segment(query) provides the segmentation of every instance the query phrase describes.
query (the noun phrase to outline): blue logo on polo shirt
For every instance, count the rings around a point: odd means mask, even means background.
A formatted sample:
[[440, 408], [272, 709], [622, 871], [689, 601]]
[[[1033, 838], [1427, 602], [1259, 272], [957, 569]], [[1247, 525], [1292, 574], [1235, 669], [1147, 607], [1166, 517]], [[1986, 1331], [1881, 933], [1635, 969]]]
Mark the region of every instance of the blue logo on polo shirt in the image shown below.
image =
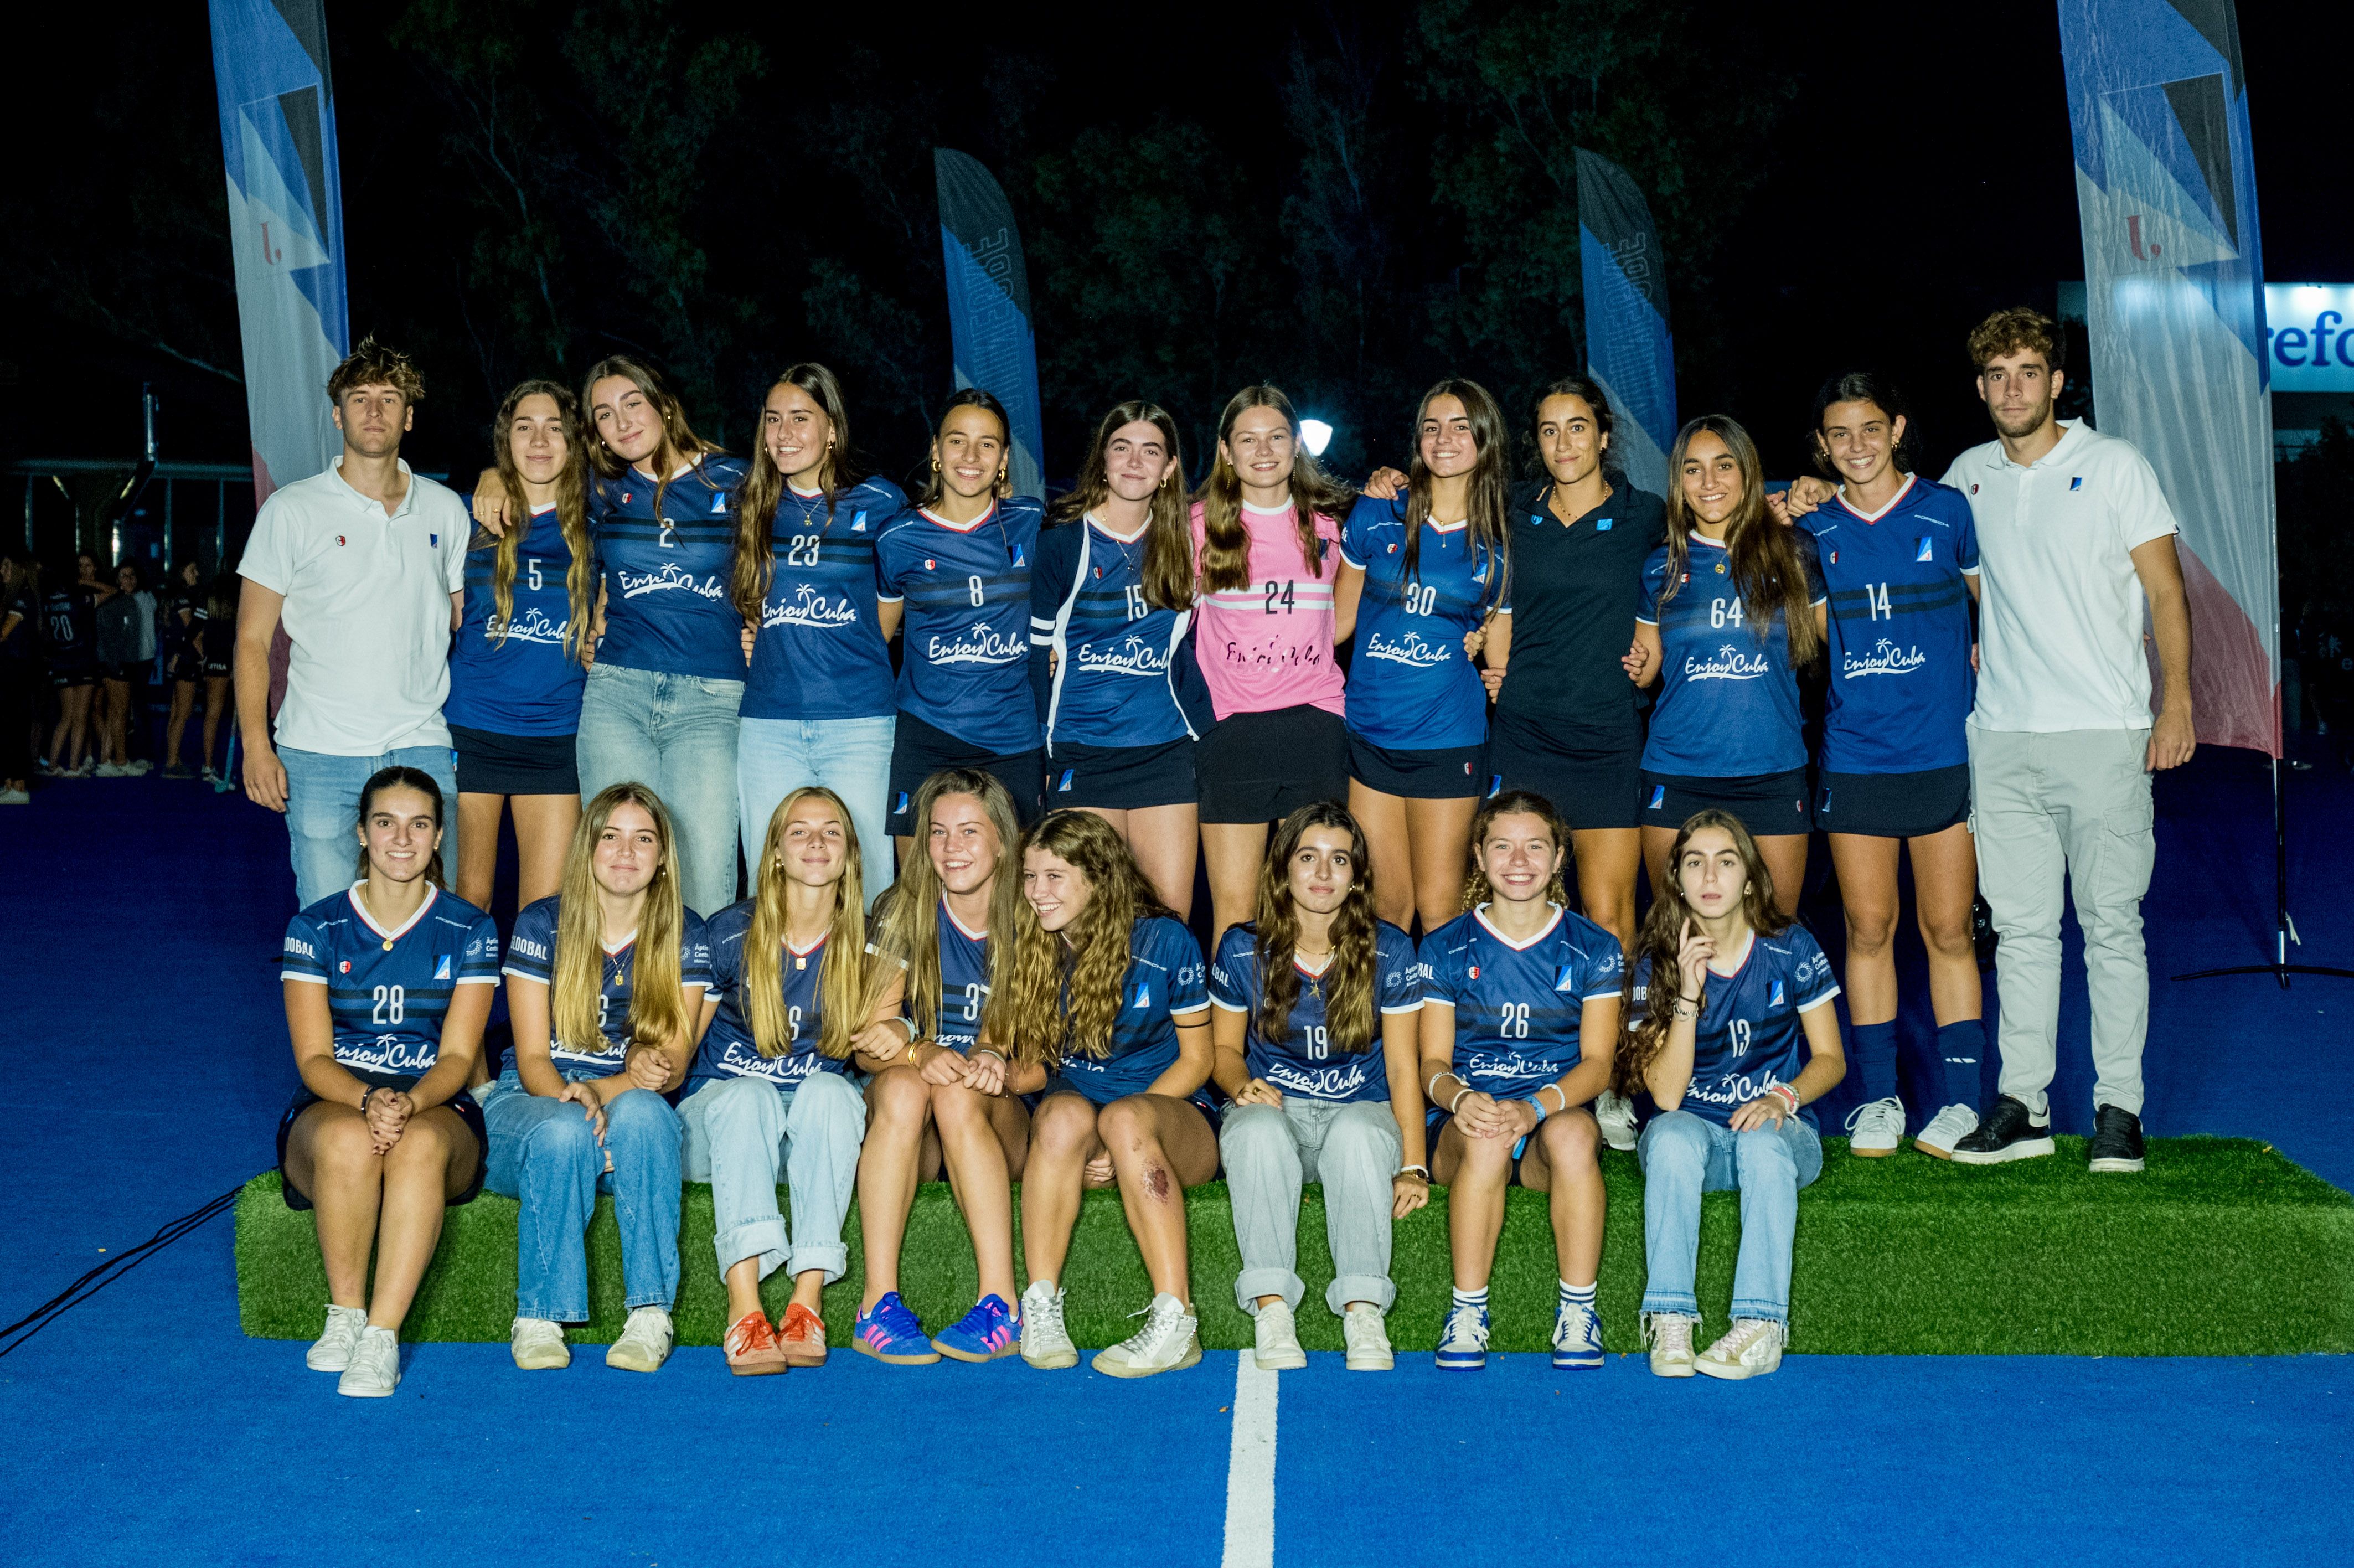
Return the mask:
[[2080, 490], [2084, 482], [2082, 476], [2075, 476], [2071, 478], [2070, 490], [2073, 492]]
[[1596, 526], [1597, 532], [1606, 532], [1611, 530], [1613, 520], [1606, 517], [1597, 520]]

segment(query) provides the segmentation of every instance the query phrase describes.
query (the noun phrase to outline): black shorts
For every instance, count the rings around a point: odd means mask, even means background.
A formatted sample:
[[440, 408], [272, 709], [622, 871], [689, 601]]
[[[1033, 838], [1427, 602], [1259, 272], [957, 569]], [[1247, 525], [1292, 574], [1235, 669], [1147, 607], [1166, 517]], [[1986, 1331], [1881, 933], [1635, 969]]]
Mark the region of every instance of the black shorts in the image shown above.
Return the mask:
[[165, 680], [172, 683], [195, 683], [203, 673], [202, 662], [193, 650], [183, 649], [171, 654], [166, 662]]
[[459, 792], [504, 796], [578, 795], [576, 736], [513, 736], [451, 725]]
[[95, 686], [100, 679], [100, 673], [95, 666], [82, 666], [61, 668], [52, 665], [50, 672], [51, 685], [56, 689], [67, 690]]
[[1488, 791], [1487, 747], [1484, 744], [1463, 747], [1404, 750], [1378, 747], [1352, 732], [1348, 736], [1348, 768], [1351, 779], [1380, 793], [1404, 799], [1447, 800], [1477, 799]]
[[1066, 741], [1053, 745], [1045, 758], [1044, 803], [1048, 809], [1085, 807], [1107, 810], [1132, 810], [1195, 803], [1197, 797], [1193, 739], [1182, 738], [1160, 745], [1126, 747], [1104, 747]]
[[1565, 749], [1555, 745], [1540, 726], [1500, 711], [1492, 715], [1487, 761], [1489, 794], [1508, 790], [1527, 790], [1546, 799], [1572, 832], [1637, 828], [1644, 821], [1639, 737], [1631, 737], [1624, 747], [1597, 750]]
[[1643, 825], [1677, 831], [1698, 811], [1713, 809], [1725, 811], [1739, 819], [1753, 835], [1762, 837], [1808, 833], [1811, 828], [1807, 772], [1802, 768], [1780, 774], [1723, 779], [1668, 776], [1645, 770], [1640, 774], [1644, 794]]
[[1341, 716], [1306, 704], [1271, 712], [1235, 714], [1217, 723], [1198, 745], [1195, 767], [1203, 823], [1267, 823], [1279, 821], [1299, 807], [1323, 800], [1346, 805], [1348, 782], [1348, 736]]
[[[448, 1200], [447, 1207], [470, 1203], [480, 1192], [486, 1174], [489, 1140], [480, 1105], [471, 1091], [461, 1091], [447, 1103], [473, 1135], [478, 1144], [477, 1162], [469, 1185], [460, 1196]], [[279, 1124], [276, 1136], [277, 1165], [281, 1177], [281, 1194], [289, 1210], [308, 1211], [314, 1207], [310, 1196], [301, 1192], [286, 1174], [286, 1150], [292, 1126], [304, 1109], [321, 1100], [304, 1086], [298, 1086]], [[407, 1091], [414, 1086], [419, 1077], [346, 1069], [364, 1083]]]
[[207, 678], [228, 678], [233, 673], [230, 661], [227, 659], [217, 659], [208, 656], [202, 660], [201, 667], [203, 675]]
[[148, 664], [143, 661], [125, 662], [101, 662], [99, 668], [101, 677], [103, 681], [129, 683], [142, 680]]
[[1904, 774], [1821, 774], [1816, 786], [1814, 826], [1827, 832], [1905, 839], [1932, 835], [1967, 821], [1970, 805], [1969, 768], [1967, 764]]
[[988, 771], [1004, 783], [1012, 795], [1020, 824], [1025, 828], [1038, 817], [1043, 752], [1037, 748], [1016, 754], [997, 754], [980, 748], [905, 711], [897, 715], [889, 774], [888, 828], [895, 836], [912, 835], [916, 798], [925, 781], [935, 773], [951, 767]]

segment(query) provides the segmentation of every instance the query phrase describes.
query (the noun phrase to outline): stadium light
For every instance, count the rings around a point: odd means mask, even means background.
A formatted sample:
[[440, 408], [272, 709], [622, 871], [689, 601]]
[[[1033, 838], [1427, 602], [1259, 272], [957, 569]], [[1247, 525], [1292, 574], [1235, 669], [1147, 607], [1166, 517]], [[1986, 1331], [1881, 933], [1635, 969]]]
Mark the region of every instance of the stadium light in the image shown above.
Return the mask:
[[1300, 422], [1301, 442], [1311, 458], [1320, 458], [1329, 445], [1333, 434], [1333, 427], [1328, 423], [1315, 418], [1303, 418]]

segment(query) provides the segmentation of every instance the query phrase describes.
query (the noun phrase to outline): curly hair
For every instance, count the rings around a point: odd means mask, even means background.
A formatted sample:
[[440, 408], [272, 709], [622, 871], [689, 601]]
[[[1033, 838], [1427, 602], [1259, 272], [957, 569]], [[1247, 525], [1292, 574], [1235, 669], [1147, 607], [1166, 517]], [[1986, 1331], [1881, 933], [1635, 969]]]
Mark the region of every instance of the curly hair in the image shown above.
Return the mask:
[[1321, 981], [1331, 1047], [1342, 1052], [1364, 1052], [1375, 1044], [1374, 1006], [1377, 921], [1373, 906], [1373, 873], [1363, 832], [1354, 818], [1336, 802], [1320, 801], [1297, 809], [1278, 826], [1260, 871], [1254, 938], [1261, 998], [1253, 1022], [1262, 1040], [1282, 1041], [1288, 1033], [1300, 987], [1296, 954], [1299, 927], [1288, 875], [1290, 863], [1308, 831], [1322, 828], [1342, 832], [1350, 837], [1352, 884], [1331, 922], [1331, 959]]
[[1967, 349], [1973, 370], [1982, 372], [1990, 361], [2023, 351], [2041, 353], [2050, 371], [2062, 370], [2066, 338], [2058, 324], [2034, 309], [2021, 306], [1998, 310], [1972, 329], [1967, 340]]
[[1101, 1058], [1108, 1054], [1132, 950], [1133, 930], [1140, 919], [1175, 916], [1159, 901], [1123, 839], [1102, 818], [1082, 810], [1062, 810], [1047, 813], [1022, 837], [1022, 854], [1041, 850], [1065, 861], [1077, 872], [1089, 895], [1080, 915], [1059, 932], [1047, 932], [1026, 898], [1016, 915], [1013, 935], [1013, 963], [1008, 983], [992, 992], [982, 1022], [982, 1034], [993, 1044], [1012, 1048], [1016, 1062], [1055, 1067], [1066, 1053]]
[[[1493, 899], [1493, 890], [1485, 870], [1481, 849], [1495, 821], [1506, 815], [1527, 814], [1541, 818], [1557, 851], [1569, 844], [1569, 831], [1548, 799], [1528, 790], [1506, 790], [1484, 800], [1473, 818], [1468, 839], [1469, 867], [1461, 905], [1464, 913]], [[1564, 879], [1558, 865], [1547, 885], [1546, 895], [1551, 902], [1566, 906], [1568, 898]]]
[[331, 402], [339, 405], [346, 394], [364, 386], [388, 385], [399, 392], [406, 403], [412, 405], [423, 401], [424, 392], [421, 376], [408, 355], [378, 342], [372, 334], [363, 340], [331, 373], [325, 389]]

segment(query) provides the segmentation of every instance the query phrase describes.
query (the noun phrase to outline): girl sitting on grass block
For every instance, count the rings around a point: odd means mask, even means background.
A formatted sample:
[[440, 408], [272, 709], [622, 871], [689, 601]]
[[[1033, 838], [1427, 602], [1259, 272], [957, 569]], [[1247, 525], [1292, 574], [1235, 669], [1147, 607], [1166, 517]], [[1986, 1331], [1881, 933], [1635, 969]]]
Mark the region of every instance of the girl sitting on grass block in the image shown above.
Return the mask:
[[578, 822], [560, 873], [561, 892], [519, 911], [504, 962], [514, 1046], [497, 1083], [480, 1096], [491, 1140], [487, 1186], [519, 1200], [517, 1303], [510, 1346], [516, 1367], [529, 1372], [569, 1365], [562, 1325], [589, 1317], [585, 1236], [599, 1190], [615, 1194], [629, 1319], [604, 1359], [610, 1367], [651, 1373], [663, 1364], [673, 1343], [670, 1309], [678, 1289], [682, 1121], [663, 1096], [682, 1084], [693, 1060], [711, 975], [702, 921], [683, 905], [670, 814], [647, 786], [621, 782], [598, 793]]
[[1599, 1128], [1587, 1105], [1608, 1085], [1620, 1020], [1623, 952], [1616, 937], [1565, 907], [1562, 876], [1567, 834], [1549, 802], [1526, 791], [1507, 791], [1484, 801], [1472, 824], [1466, 912], [1423, 938], [1422, 1069], [1438, 1131], [1431, 1159], [1435, 1179], [1447, 1185], [1454, 1293], [1436, 1360], [1441, 1371], [1484, 1367], [1489, 1341], [1488, 1291], [1508, 1188], [1515, 1173], [1531, 1189], [1547, 1192], [1560, 1278], [1552, 1364], [1564, 1369], [1596, 1369], [1603, 1364], [1602, 1327], [1594, 1303], [1606, 1202], [1597, 1161]]
[[1022, 1356], [1034, 1368], [1073, 1367], [1078, 1354], [1064, 1325], [1064, 1270], [1084, 1188], [1116, 1184], [1155, 1292], [1142, 1330], [1092, 1359], [1095, 1371], [1129, 1379], [1193, 1366], [1201, 1357], [1190, 1293], [1183, 1187], [1211, 1180], [1218, 1164], [1217, 1139], [1199, 1097], [1213, 1054], [1202, 954], [1188, 929], [1160, 905], [1128, 846], [1102, 818], [1078, 810], [1050, 811], [1023, 838], [1023, 906], [1010, 936], [1014, 947], [1008, 983], [991, 995], [981, 1030], [981, 1046], [1011, 1047], [1015, 1064], [1010, 1086], [1038, 1097], [1021, 1201], [1023, 1241], [1030, 1283], [1022, 1298]]
[[1337, 804], [1319, 801], [1295, 810], [1278, 825], [1261, 874], [1256, 923], [1226, 931], [1210, 975], [1215, 1080], [1233, 1102], [1219, 1134], [1242, 1263], [1235, 1299], [1255, 1319], [1256, 1362], [1268, 1371], [1306, 1366], [1293, 1318], [1305, 1288], [1295, 1269], [1302, 1181], [1321, 1181], [1335, 1277], [1326, 1294], [1327, 1308], [1341, 1317], [1349, 1370], [1391, 1370], [1394, 1361], [1383, 1319], [1396, 1297], [1390, 1273], [1393, 1221], [1428, 1202], [1429, 1181], [1416, 1063], [1420, 983], [1415, 946], [1402, 929], [1375, 918], [1364, 837], [1353, 817]]
[[[845, 1075], [854, 1062], [871, 1072], [902, 1057], [907, 1038], [897, 1020], [902, 980], [896, 966], [874, 961], [865, 946], [861, 851], [849, 810], [831, 789], [805, 786], [786, 796], [770, 819], [755, 871], [756, 894], [706, 922], [714, 985], [704, 1004], [706, 1027], [683, 1105], [684, 1179], [712, 1183], [717, 1257], [727, 1296], [725, 1349], [731, 1373], [758, 1376], [822, 1362], [827, 1353], [820, 1292], [847, 1267], [842, 1234], [866, 1118], [861, 1096]], [[759, 1281], [790, 1262], [795, 1279], [782, 1322], [772, 1330], [759, 1297]], [[792, 1216], [790, 1234], [776, 1201], [780, 1170], [790, 1185]]]
[[[1840, 991], [1814, 937], [1779, 913], [1772, 876], [1751, 834], [1735, 816], [1709, 809], [1686, 821], [1667, 860], [1671, 871], [1644, 923], [1628, 984], [1631, 1030], [1616, 1071], [1623, 1093], [1647, 1092], [1658, 1109], [1638, 1138], [1638, 1155], [1645, 1173], [1646, 1319], [1658, 1376], [1742, 1379], [1775, 1372], [1786, 1340], [1797, 1191], [1819, 1175], [1823, 1155], [1809, 1103], [1840, 1083], [1847, 1069], [1832, 1001]], [[1728, 1332], [1695, 1357], [1692, 1330], [1701, 1319], [1693, 1287], [1702, 1191], [1739, 1189], [1741, 1233]]]
[[482, 1184], [486, 1140], [481, 1112], [466, 1088], [498, 979], [496, 927], [485, 914], [444, 891], [440, 851], [444, 802], [435, 780], [418, 769], [394, 766], [371, 776], [358, 797], [359, 882], [297, 914], [287, 929], [281, 969], [290, 1034], [302, 1083], [281, 1121], [276, 1144], [288, 1207], [313, 1210], [330, 1293], [324, 1331], [305, 1356], [311, 1369], [341, 1372], [338, 1393], [355, 1397], [388, 1397], [400, 1382], [398, 1332], [439, 1242], [445, 1205], [470, 1202]]
[[[1012, 857], [1019, 840], [1014, 802], [1001, 780], [981, 769], [951, 768], [931, 775], [917, 792], [913, 819], [916, 851], [876, 910], [875, 944], [883, 954], [906, 967], [907, 1013], [917, 1033], [904, 1058], [878, 1073], [867, 1088], [868, 1127], [858, 1171], [865, 1295], [852, 1333], [853, 1349], [892, 1364], [929, 1364], [944, 1356], [981, 1362], [1019, 1351], [1010, 1182], [1021, 1175], [1028, 1149], [1030, 1113], [1006, 1087], [1009, 1063], [1001, 1050], [975, 1045], [986, 1002], [1004, 982], [1023, 896]], [[963, 1319], [929, 1340], [898, 1293], [898, 1264], [917, 1183], [937, 1178], [945, 1163], [973, 1242], [981, 1299]]]

